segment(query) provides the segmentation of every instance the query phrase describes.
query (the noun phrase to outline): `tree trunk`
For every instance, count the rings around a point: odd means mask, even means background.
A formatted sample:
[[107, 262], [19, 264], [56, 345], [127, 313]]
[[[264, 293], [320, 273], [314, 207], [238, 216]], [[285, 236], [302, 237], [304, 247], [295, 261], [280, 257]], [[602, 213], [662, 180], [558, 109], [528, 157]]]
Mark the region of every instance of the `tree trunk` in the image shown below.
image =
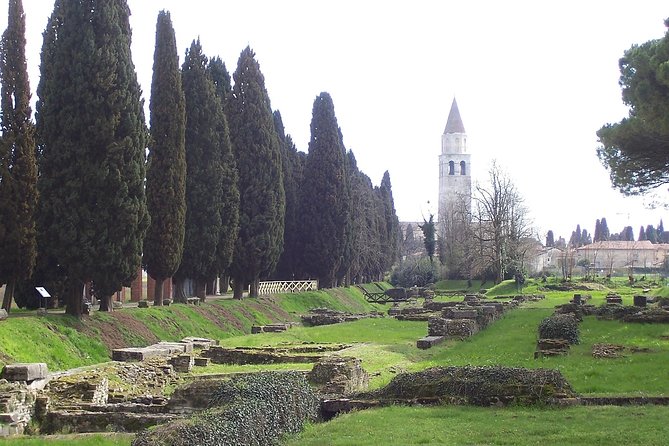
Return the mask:
[[180, 303], [187, 303], [187, 297], [184, 292], [184, 279], [173, 279], [173, 287], [174, 301]]
[[110, 296], [100, 296], [99, 298], [100, 308], [99, 306], [99, 311], [104, 312], [112, 312], [113, 310], [113, 303], [112, 301], [113, 295], [108, 295]]
[[157, 278], [153, 280], [155, 280], [154, 296], [154, 301], [153, 305], [156, 306], [163, 306], [163, 288], [164, 280], [166, 279], [161, 278]]
[[6, 286], [3, 299], [2, 308], [5, 309], [8, 314], [10, 313], [14, 295], [15, 285], [16, 281], [14, 279], [10, 279]]
[[259, 294], [258, 295], [259, 289], [259, 279], [255, 278], [250, 284], [249, 295], [249, 297], [253, 298], [257, 298]]
[[224, 274], [220, 276], [219, 286], [220, 290], [219, 290], [221, 294], [224, 294], [228, 293], [229, 289], [229, 276], [226, 274]]
[[243, 297], [244, 287], [244, 281], [238, 278], [233, 279], [233, 298], [241, 300]]
[[82, 285], [78, 281], [70, 279], [65, 287], [66, 314], [77, 317], [81, 317], [83, 310], [83, 300]]
[[196, 297], [200, 298], [200, 302], [204, 302], [206, 298], [206, 281], [198, 280], [196, 280]]

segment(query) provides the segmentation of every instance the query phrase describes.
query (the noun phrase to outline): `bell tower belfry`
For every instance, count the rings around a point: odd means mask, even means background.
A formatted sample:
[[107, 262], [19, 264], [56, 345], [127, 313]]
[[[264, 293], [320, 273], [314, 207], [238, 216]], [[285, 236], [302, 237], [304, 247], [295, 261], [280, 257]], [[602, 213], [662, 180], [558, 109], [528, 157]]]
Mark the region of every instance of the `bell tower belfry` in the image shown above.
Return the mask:
[[472, 191], [471, 172], [471, 156], [467, 151], [467, 136], [455, 98], [454, 97], [445, 129], [441, 139], [441, 153], [439, 157], [439, 200], [438, 215], [440, 234], [443, 234], [448, 223], [456, 213], [469, 212], [471, 208], [471, 195]]

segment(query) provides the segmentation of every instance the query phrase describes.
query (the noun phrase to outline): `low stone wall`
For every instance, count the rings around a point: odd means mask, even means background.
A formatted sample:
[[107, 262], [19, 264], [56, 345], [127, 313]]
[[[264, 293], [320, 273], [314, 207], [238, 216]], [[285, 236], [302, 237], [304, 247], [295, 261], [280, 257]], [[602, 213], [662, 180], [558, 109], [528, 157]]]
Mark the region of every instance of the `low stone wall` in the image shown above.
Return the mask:
[[138, 432], [149, 427], [164, 423], [179, 417], [175, 414], [157, 413], [103, 412], [82, 411], [73, 410], [71, 411], [50, 411], [47, 415], [41, 427], [41, 432], [45, 434], [52, 434], [60, 432], [107, 432], [111, 431], [126, 432]]
[[276, 333], [285, 331], [292, 327], [292, 323], [277, 323], [275, 324], [270, 324], [262, 326], [255, 326], [257, 325], [252, 326], [251, 331], [252, 334], [265, 333]]
[[360, 314], [352, 314], [324, 308], [319, 308], [317, 309], [313, 309], [306, 315], [301, 315], [301, 320], [305, 325], [314, 326], [337, 324], [339, 323], [356, 321], [362, 319], [383, 317], [383, 314], [375, 312]]
[[477, 323], [474, 319], [447, 319], [440, 317], [434, 317], [429, 319], [428, 324], [428, 336], [442, 337], [454, 339], [464, 339], [473, 335], [479, 331], [479, 327]]
[[548, 404], [560, 399], [571, 398], [576, 396], [570, 385], [559, 371], [547, 369], [531, 369], [504, 367], [466, 367], [437, 367], [414, 373], [404, 373], [397, 376], [384, 388], [366, 395], [364, 399], [393, 400], [435, 399], [442, 402], [483, 406], [518, 404]]
[[284, 363], [307, 363], [316, 362], [322, 359], [323, 355], [309, 355], [303, 354], [281, 353], [251, 349], [235, 348], [228, 348], [215, 346], [202, 352], [202, 356], [210, 358], [212, 363], [225, 364], [261, 364]]

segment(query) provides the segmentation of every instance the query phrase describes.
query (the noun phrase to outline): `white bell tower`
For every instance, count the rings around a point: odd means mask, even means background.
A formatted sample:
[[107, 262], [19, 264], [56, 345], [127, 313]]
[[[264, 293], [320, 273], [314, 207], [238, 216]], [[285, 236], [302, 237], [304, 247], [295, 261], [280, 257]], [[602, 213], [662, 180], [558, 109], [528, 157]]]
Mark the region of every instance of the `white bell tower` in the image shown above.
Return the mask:
[[441, 139], [441, 153], [439, 157], [439, 200], [438, 217], [440, 230], [439, 234], [443, 236], [445, 228], [444, 223], [456, 212], [461, 212], [464, 204], [467, 211], [471, 211], [471, 195], [472, 191], [471, 170], [471, 156], [467, 151], [467, 136], [455, 98], [454, 97], [445, 129]]

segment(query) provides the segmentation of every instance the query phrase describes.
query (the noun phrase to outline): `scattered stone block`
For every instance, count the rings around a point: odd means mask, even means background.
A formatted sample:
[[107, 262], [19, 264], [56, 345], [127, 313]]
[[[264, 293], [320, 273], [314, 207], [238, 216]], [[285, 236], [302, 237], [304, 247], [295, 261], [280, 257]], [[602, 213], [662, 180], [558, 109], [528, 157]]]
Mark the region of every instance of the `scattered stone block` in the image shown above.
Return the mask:
[[570, 344], [568, 340], [562, 339], [539, 339], [537, 342], [537, 348], [534, 354], [535, 359], [546, 356], [555, 356], [567, 354], [569, 352]]
[[283, 332], [290, 328], [292, 324], [280, 323], [272, 324], [262, 326], [255, 326], [257, 325], [252, 326], [251, 331], [252, 334], [265, 333], [272, 333]]
[[606, 296], [606, 303], [609, 304], [622, 304], [622, 297], [617, 294], [611, 293]]
[[123, 302], [114, 300], [116, 301], [112, 301], [112, 305], [113, 309], [119, 309], [123, 308]]
[[417, 340], [417, 348], [422, 349], [428, 349], [444, 341], [446, 337], [442, 336], [428, 336]]
[[625, 348], [623, 345], [611, 344], [593, 344], [592, 349], [592, 356], [596, 358], [617, 358], [621, 357], [623, 352]]
[[366, 390], [369, 384], [369, 374], [362, 368], [360, 359], [351, 357], [329, 356], [323, 358], [315, 364], [312, 370], [308, 373], [307, 378], [309, 382], [320, 387], [322, 393], [342, 395]]
[[647, 296], [643, 295], [635, 295], [633, 299], [634, 299], [634, 306], [643, 308], [647, 306]]
[[179, 342], [170, 342], [162, 341], [157, 344], [148, 347], [152, 347], [156, 346], [159, 348], [169, 348], [171, 353], [189, 353], [193, 351], [194, 345], [192, 342], [183, 341]]
[[135, 348], [130, 348], [114, 349], [112, 352], [112, 360], [122, 362], [144, 361], [148, 359], [167, 356], [175, 353], [179, 353], [179, 351], [167, 347], [149, 346], [151, 347]]
[[8, 314], [6, 310], [4, 309], [0, 309], [0, 321], [3, 321], [7, 319], [8, 318]]
[[187, 337], [183, 339], [182, 338], [181, 342], [186, 343], [191, 343], [195, 349], [206, 349], [214, 345], [218, 345], [218, 341], [206, 338], [192, 337]]
[[173, 367], [175, 372], [184, 373], [189, 373], [192, 369], [194, 365], [194, 356], [187, 354], [182, 354], [177, 356], [170, 358], [169, 362]]
[[30, 382], [39, 379], [45, 379], [48, 374], [48, 368], [46, 363], [18, 363], [16, 364], [11, 364], [5, 365], [1, 376], [8, 381], [13, 382], [21, 381]]
[[142, 300], [138, 302], [138, 308], [149, 308], [149, 304], [147, 300]]
[[200, 305], [201, 299], [198, 297], [190, 297], [185, 299], [187, 304], [196, 305]]
[[199, 367], [205, 367], [209, 366], [211, 361], [210, 358], [202, 357], [195, 357], [194, 360], [194, 366]]

